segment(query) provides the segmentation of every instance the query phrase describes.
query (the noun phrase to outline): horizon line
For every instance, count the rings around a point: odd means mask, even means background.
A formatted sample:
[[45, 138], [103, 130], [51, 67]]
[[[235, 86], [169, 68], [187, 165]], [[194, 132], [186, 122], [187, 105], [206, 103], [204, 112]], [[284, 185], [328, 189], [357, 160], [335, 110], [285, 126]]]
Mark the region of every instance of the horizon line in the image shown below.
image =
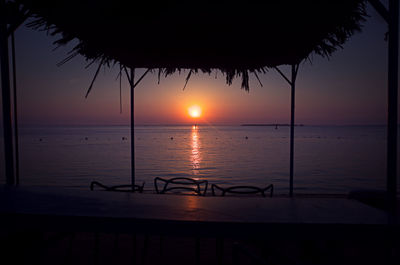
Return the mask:
[[[200, 123], [171, 123], [167, 124], [163, 123], [138, 123], [133, 126], [195, 126], [232, 126], [255, 127], [260, 127], [273, 126], [277, 125], [283, 127], [290, 127], [290, 123], [237, 123], [218, 123], [214, 124]], [[130, 124], [106, 124], [102, 123], [96, 124], [62, 124], [40, 123], [35, 124], [31, 123], [27, 124], [21, 124], [18, 126], [25, 127], [33, 127], [37, 126], [54, 127], [102, 127], [110, 126], [109, 127], [115, 126], [116, 127], [120, 126], [124, 126], [130, 127]], [[296, 123], [294, 127], [325, 127], [330, 126], [335, 127], [364, 127], [368, 126], [373, 127], [378, 127], [387, 126], [387, 124], [314, 124]], [[400, 123], [397, 125], [400, 126]]]

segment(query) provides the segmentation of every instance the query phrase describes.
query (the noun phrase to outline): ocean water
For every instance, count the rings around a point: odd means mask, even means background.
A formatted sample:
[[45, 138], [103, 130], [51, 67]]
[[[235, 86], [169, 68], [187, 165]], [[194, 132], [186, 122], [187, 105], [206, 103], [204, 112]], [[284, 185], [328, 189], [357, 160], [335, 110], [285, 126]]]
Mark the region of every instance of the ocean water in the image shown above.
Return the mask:
[[[288, 194], [289, 182], [289, 127], [257, 127], [235, 126], [156, 126], [136, 126], [135, 133], [136, 181], [141, 184], [144, 180], [146, 190], [154, 190], [153, 181], [155, 177], [193, 177], [207, 180], [211, 183], [226, 185], [249, 185], [266, 186], [273, 183], [277, 194]], [[96, 180], [108, 185], [129, 184], [131, 171], [130, 163], [130, 128], [126, 126], [112, 126], [94, 127], [73, 126], [69, 127], [20, 127], [20, 185], [61, 186], [88, 189], [91, 181]], [[355, 189], [385, 189], [386, 150], [385, 127], [373, 126], [342, 126], [330, 127], [304, 126], [295, 128], [294, 191], [298, 193], [345, 193]]]

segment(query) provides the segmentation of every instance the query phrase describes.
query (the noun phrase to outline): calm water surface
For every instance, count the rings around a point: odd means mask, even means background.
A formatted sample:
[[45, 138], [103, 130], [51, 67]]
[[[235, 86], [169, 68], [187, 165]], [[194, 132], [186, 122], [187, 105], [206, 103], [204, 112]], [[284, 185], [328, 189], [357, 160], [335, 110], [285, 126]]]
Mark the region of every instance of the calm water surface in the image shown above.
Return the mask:
[[[289, 128], [228, 126], [200, 126], [196, 128], [191, 126], [137, 126], [135, 130], [136, 156], [136, 178], [139, 183], [145, 181], [147, 190], [153, 190], [153, 177], [194, 177], [208, 180], [212, 183], [230, 185], [255, 185], [262, 186], [273, 183], [277, 193], [287, 193], [289, 174]], [[90, 181], [96, 180], [109, 184], [128, 184], [130, 180], [130, 128], [126, 126], [107, 126], [103, 127], [21, 127], [20, 149], [21, 183], [25, 185], [46, 185], [74, 187], [88, 189]], [[321, 127], [305, 126], [295, 128], [295, 172], [294, 181], [295, 193], [346, 193], [352, 189], [367, 188], [385, 189], [385, 127]]]

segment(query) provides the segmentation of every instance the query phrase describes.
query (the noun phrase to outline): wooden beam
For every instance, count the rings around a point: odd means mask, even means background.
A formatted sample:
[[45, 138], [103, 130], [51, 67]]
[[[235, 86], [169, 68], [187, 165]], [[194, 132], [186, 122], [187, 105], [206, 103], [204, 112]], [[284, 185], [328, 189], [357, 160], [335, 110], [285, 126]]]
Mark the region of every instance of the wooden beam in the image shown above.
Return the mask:
[[278, 67], [274, 67], [277, 71], [289, 84], [289, 85], [293, 85], [290, 83], [292, 83], [286, 76]]
[[7, 32], [7, 36], [11, 36], [18, 28], [18, 27], [22, 25], [30, 15], [30, 12], [26, 12], [26, 13], [18, 18], [18, 20], [13, 23], [8, 27]]
[[380, 15], [388, 24], [389, 22], [389, 12], [386, 8], [381, 2], [380, 0], [368, 0], [369, 2]]

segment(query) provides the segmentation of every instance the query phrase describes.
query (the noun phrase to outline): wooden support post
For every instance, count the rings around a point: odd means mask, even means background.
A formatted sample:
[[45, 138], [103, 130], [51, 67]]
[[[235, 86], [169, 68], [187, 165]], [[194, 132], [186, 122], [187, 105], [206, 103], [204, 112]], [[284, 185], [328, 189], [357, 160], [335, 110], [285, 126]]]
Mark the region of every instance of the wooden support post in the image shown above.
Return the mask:
[[10, 185], [14, 185], [15, 181], [14, 176], [14, 162], [13, 147], [12, 124], [12, 117], [10, 97], [10, 87], [9, 56], [8, 45], [7, 26], [6, 15], [5, 0], [0, 0], [0, 55], [1, 69], [2, 99], [3, 117], [4, 137], [5, 159], [5, 166], [6, 184]]
[[12, 55], [12, 61], [13, 83], [13, 92], [14, 92], [13, 96], [14, 104], [14, 126], [15, 148], [15, 177], [16, 185], [19, 185], [19, 179], [20, 181], [19, 174], [19, 147], [18, 126], [18, 110], [17, 105], [18, 107], [17, 96], [17, 86], [16, 65], [16, 59], [15, 44], [15, 40], [14, 31], [11, 35]]
[[292, 65], [292, 73], [290, 85], [291, 85], [291, 113], [290, 134], [290, 197], [293, 197], [293, 184], [294, 164], [294, 135], [295, 115], [295, 91], [296, 73], [296, 69], [295, 65]]
[[396, 204], [397, 182], [397, 147], [398, 113], [398, 52], [399, 40], [398, 42], [399, 34], [399, 0], [389, 0], [389, 30], [388, 65], [388, 118], [387, 141], [387, 192], [392, 206]]
[[290, 170], [289, 193], [290, 197], [293, 197], [293, 186], [294, 164], [294, 136], [295, 114], [295, 85], [298, 71], [299, 67], [299, 63], [297, 64], [292, 64], [291, 67], [291, 81], [278, 67], [274, 67], [280, 75], [286, 80], [291, 87], [291, 113], [290, 134]]
[[134, 89], [135, 85], [134, 80], [134, 75], [135, 73], [133, 68], [131, 68], [130, 71], [130, 92], [131, 118], [131, 179], [132, 191], [136, 190], [135, 189], [134, 187], [135, 183], [135, 143], [134, 122]]

